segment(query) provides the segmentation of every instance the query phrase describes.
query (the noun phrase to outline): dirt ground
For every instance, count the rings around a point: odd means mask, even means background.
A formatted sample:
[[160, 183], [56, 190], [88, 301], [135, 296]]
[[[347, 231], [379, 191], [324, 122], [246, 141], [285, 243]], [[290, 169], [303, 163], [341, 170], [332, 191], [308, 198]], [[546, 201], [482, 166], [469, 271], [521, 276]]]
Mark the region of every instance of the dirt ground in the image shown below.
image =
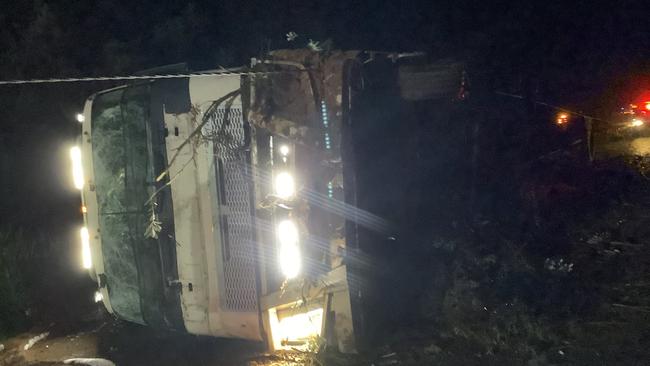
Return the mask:
[[[266, 366], [277, 365], [301, 365], [307, 363], [307, 355], [299, 353], [271, 354], [264, 353], [262, 345], [252, 342], [202, 337], [166, 332], [158, 332], [148, 328], [110, 319], [105, 321], [92, 322], [73, 327], [53, 324], [52, 327], [35, 329], [4, 341], [5, 349], [0, 352], [0, 366], [46, 366], [63, 365], [63, 361], [72, 358], [103, 358], [111, 361], [120, 366], [139, 365], [202, 365], [208, 366], [237, 365]], [[23, 349], [29, 340], [45, 331], [50, 335], [27, 350]]]

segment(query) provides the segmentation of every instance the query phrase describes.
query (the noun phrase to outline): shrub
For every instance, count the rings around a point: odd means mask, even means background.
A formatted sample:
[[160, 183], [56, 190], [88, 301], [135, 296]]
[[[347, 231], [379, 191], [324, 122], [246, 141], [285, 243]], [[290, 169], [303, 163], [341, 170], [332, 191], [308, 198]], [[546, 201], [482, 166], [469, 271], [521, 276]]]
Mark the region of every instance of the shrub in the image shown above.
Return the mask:
[[26, 239], [23, 230], [15, 227], [2, 227], [0, 231], [0, 320], [0, 340], [24, 329], [28, 325], [29, 293], [29, 275], [30, 269], [28, 263], [34, 255], [34, 245]]

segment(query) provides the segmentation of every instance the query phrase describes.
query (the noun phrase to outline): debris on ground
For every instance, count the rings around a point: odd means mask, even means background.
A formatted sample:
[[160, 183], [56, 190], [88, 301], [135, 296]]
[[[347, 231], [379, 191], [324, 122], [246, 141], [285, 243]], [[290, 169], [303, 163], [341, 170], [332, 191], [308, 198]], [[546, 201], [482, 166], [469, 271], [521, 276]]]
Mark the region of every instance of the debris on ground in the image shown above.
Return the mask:
[[117, 366], [111, 361], [106, 359], [100, 358], [70, 358], [62, 362], [65, 364], [82, 365], [89, 366]]
[[35, 344], [48, 337], [50, 333], [48, 332], [44, 332], [32, 338], [25, 344], [24, 349], [26, 351], [33, 347]]

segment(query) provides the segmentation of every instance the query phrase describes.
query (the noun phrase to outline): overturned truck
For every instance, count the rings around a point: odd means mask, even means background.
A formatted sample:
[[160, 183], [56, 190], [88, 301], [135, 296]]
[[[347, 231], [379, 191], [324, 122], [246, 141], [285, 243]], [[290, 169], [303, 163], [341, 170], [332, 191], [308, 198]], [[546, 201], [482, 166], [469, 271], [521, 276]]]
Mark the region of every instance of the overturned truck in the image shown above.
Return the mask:
[[278, 50], [261, 59], [253, 59], [250, 67], [161, 79], [143, 80], [97, 93], [86, 100], [80, 146], [72, 151], [76, 184], [82, 193], [84, 226], [81, 230], [83, 264], [99, 287], [96, 296], [111, 314], [132, 322], [195, 334], [265, 341], [272, 350], [306, 348], [315, 341], [335, 346], [342, 352], [355, 352], [363, 329], [364, 278], [372, 259], [365, 256], [359, 230], [387, 230], [383, 220], [357, 208], [353, 129], [361, 119], [388, 117], [399, 123], [400, 114], [382, 112], [383, 105], [372, 103], [372, 91], [380, 91], [401, 103], [453, 97], [462, 88], [459, 64], [429, 64], [425, 55], [353, 51], [314, 52], [309, 50]]

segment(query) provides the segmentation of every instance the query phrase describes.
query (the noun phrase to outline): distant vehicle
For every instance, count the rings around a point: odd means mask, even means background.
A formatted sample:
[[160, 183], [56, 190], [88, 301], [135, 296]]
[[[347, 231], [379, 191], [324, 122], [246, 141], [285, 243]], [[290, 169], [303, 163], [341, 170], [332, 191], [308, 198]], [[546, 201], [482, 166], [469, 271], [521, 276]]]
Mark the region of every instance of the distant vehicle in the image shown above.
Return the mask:
[[[373, 103], [370, 92], [381, 89], [398, 104], [452, 96], [458, 89], [461, 71], [458, 64], [430, 65], [424, 55], [353, 51], [333, 51], [326, 54], [305, 50], [278, 50], [246, 67], [179, 78], [138, 81], [98, 93], [88, 98], [83, 112], [81, 146], [71, 150], [76, 188], [81, 189], [84, 224], [81, 233], [83, 265], [98, 284], [97, 298], [111, 314], [126, 320], [159, 328], [179, 330], [194, 334], [265, 341], [272, 350], [306, 348], [311, 340], [322, 340], [344, 352], [356, 351], [364, 280], [354, 260], [360, 256], [355, 206], [356, 192], [351, 130], [360, 119], [387, 118], [386, 105]], [[400, 115], [392, 116], [398, 124]]]
[[632, 129], [646, 129], [648, 124], [650, 123], [650, 90], [641, 95], [633, 102], [629, 104], [625, 107], [621, 108], [620, 114], [622, 118], [619, 118], [620, 123], [620, 128], [625, 129], [625, 128]]

